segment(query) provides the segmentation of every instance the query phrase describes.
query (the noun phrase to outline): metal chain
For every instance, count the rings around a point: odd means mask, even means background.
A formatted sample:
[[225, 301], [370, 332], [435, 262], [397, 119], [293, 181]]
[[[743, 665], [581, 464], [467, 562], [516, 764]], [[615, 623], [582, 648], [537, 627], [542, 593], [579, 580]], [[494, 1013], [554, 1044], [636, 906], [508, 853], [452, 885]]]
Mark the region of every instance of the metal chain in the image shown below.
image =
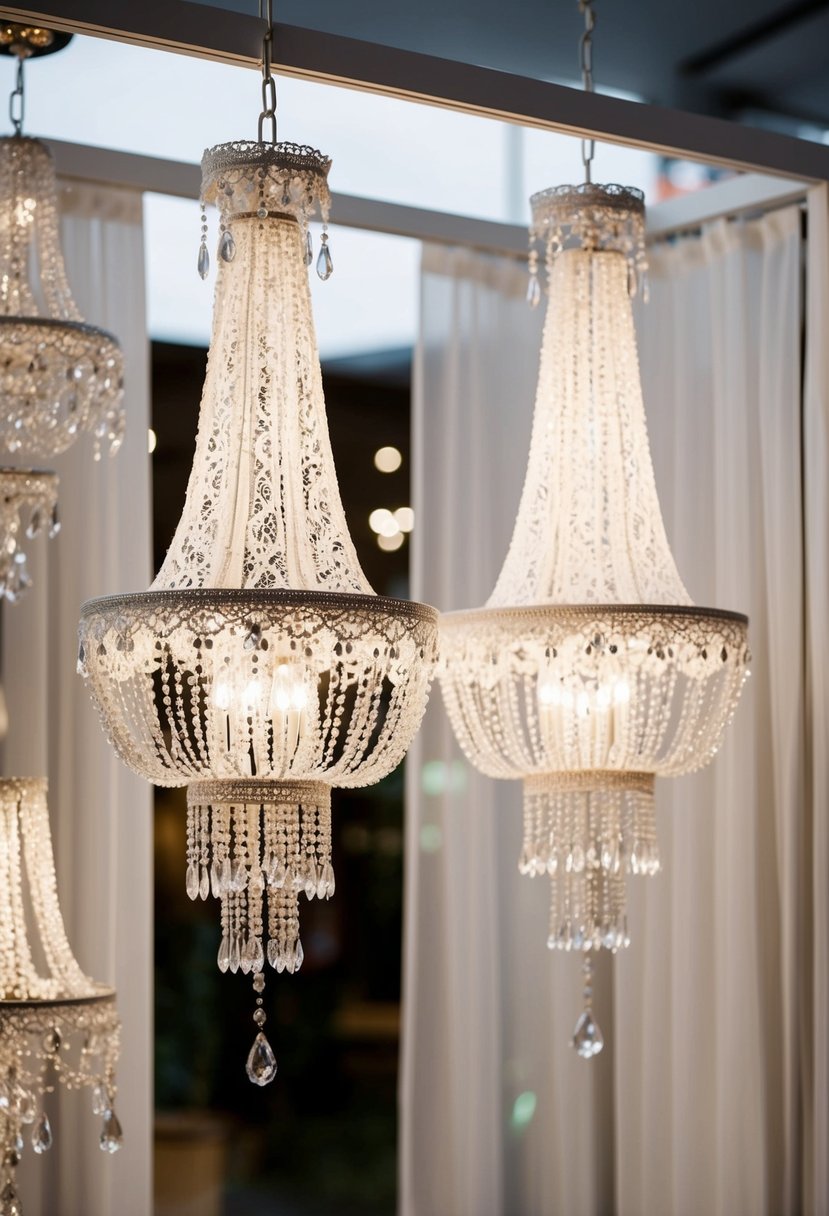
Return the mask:
[[275, 145], [277, 141], [276, 102], [276, 87], [272, 72], [273, 27], [272, 0], [260, 0], [259, 9], [260, 17], [266, 21], [266, 29], [263, 39], [262, 68], [262, 83], [261, 88], [263, 108], [258, 121], [258, 141], [264, 143], [264, 131], [266, 122], [270, 124], [270, 144]]
[[[592, 7], [593, 0], [578, 0], [579, 11], [585, 18], [585, 28], [580, 40], [580, 62], [583, 86], [585, 91], [594, 92], [593, 73], [593, 47], [592, 38], [596, 20], [595, 14]], [[582, 157], [585, 173], [585, 179], [587, 183], [591, 183], [591, 168], [595, 150], [595, 139], [582, 139]]]
[[9, 102], [9, 116], [16, 136], [21, 136], [24, 116], [24, 77], [23, 70], [24, 60], [22, 56], [18, 56], [16, 72], [15, 88], [10, 95]]

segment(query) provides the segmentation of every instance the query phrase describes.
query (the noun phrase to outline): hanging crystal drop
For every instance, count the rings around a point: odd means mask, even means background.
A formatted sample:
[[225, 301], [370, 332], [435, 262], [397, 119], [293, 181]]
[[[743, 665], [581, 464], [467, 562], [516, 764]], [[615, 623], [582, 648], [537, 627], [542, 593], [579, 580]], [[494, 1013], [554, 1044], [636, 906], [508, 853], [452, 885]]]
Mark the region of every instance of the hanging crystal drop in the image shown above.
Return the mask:
[[46, 1113], [44, 1111], [33, 1128], [31, 1140], [33, 1149], [36, 1153], [41, 1154], [47, 1151], [52, 1147], [53, 1137], [50, 1122]]
[[310, 230], [307, 230], [305, 237], [305, 252], [304, 257], [305, 265], [309, 267], [313, 260], [313, 242]]
[[190, 862], [187, 868], [186, 877], [186, 893], [191, 900], [197, 899], [200, 892], [200, 880], [198, 867], [195, 862]]
[[198, 889], [198, 894], [202, 900], [207, 900], [210, 890], [210, 880], [208, 868], [202, 865]]
[[587, 1008], [581, 1014], [576, 1024], [572, 1040], [572, 1046], [580, 1057], [588, 1060], [602, 1051], [604, 1044], [603, 1036], [598, 1024], [593, 1017], [591, 1009]]
[[105, 1112], [103, 1124], [99, 1142], [101, 1150], [110, 1154], [115, 1153], [121, 1147], [123, 1140], [123, 1133], [120, 1123], [114, 1110], [110, 1108]]
[[276, 1059], [269, 1043], [263, 1032], [259, 1031], [256, 1037], [247, 1059], [246, 1070], [249, 1080], [258, 1086], [264, 1086], [271, 1082], [276, 1075], [277, 1069]]
[[18, 1087], [14, 1095], [13, 1104], [14, 1113], [21, 1122], [27, 1124], [33, 1123], [36, 1117], [36, 1105], [34, 1097], [31, 1092], [22, 1087]]
[[527, 301], [530, 307], [534, 309], [539, 305], [541, 298], [541, 290], [539, 281], [536, 274], [532, 274], [529, 278], [527, 292]]
[[102, 1083], [97, 1083], [92, 1090], [92, 1110], [94, 1115], [103, 1115], [109, 1106], [109, 1099], [106, 1088]]
[[217, 956], [217, 963], [220, 970], [224, 973], [227, 971], [230, 964], [230, 946], [227, 934], [223, 934], [221, 940]]
[[327, 235], [324, 231], [321, 236], [321, 245], [318, 256], [316, 266], [316, 271], [319, 278], [323, 281], [327, 281], [333, 273], [333, 262], [328, 245], [328, 239]]
[[197, 266], [198, 273], [201, 279], [205, 280], [208, 276], [210, 268], [210, 260], [208, 248], [205, 242], [201, 242], [198, 253]]
[[235, 256], [236, 248], [234, 239], [229, 229], [225, 229], [222, 234], [219, 246], [219, 255], [224, 262], [228, 263], [232, 261]]

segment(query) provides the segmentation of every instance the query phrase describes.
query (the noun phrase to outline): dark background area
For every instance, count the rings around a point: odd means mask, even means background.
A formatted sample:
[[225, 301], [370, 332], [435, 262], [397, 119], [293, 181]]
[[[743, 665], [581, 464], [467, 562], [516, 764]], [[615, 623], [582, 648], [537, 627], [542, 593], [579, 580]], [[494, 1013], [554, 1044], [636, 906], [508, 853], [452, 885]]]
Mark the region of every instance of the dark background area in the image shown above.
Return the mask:
[[[186, 791], [157, 789], [155, 819], [155, 958], [157, 1185], [170, 1194], [176, 1175], [188, 1175], [181, 1210], [244, 1216], [367, 1216], [394, 1211], [396, 1188], [396, 1106], [402, 922], [403, 842], [403, 766], [384, 781], [365, 790], [333, 791], [333, 827], [336, 892], [331, 901], [301, 901], [301, 934], [306, 958], [298, 975], [278, 975], [266, 967], [266, 1031], [280, 1067], [274, 1083], [260, 1090], [247, 1080], [244, 1064], [255, 1034], [251, 977], [220, 973], [215, 962], [220, 934], [217, 901], [189, 901], [184, 890]], [[378, 594], [408, 595], [408, 540], [397, 552], [381, 552], [367, 521], [372, 508], [409, 505], [410, 352], [405, 351], [326, 364], [324, 378], [332, 444], [347, 518], [364, 570]], [[153, 460], [154, 547], [156, 567], [160, 564], [181, 512], [192, 459], [206, 358], [205, 349], [153, 343], [153, 426], [158, 438]], [[384, 444], [398, 447], [404, 460], [398, 473], [384, 475], [374, 468], [373, 452]], [[185, 1206], [196, 1175], [205, 1185], [205, 1199], [198, 1209]], [[209, 1185], [224, 1190], [224, 1207], [210, 1207]], [[162, 1211], [176, 1213], [175, 1201]]]

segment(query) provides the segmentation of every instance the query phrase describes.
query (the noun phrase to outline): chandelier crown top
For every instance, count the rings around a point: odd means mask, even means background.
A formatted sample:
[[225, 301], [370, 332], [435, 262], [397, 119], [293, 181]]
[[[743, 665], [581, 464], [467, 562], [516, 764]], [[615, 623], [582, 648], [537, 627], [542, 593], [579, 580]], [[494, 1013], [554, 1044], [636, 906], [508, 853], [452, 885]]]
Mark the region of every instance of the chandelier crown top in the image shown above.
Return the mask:
[[310, 146], [290, 142], [270, 143], [258, 141], [240, 140], [218, 145], [206, 150], [202, 159], [202, 196], [204, 201], [216, 204], [224, 220], [247, 213], [265, 218], [266, 214], [296, 217], [304, 226], [318, 207], [323, 221], [328, 219], [331, 201], [327, 178], [332, 162], [326, 155]]
[[544, 242], [551, 257], [568, 248], [621, 252], [636, 268], [644, 266], [645, 207], [643, 191], [635, 187], [586, 182], [579, 185], [559, 185], [536, 193], [530, 198], [531, 212], [530, 240]]

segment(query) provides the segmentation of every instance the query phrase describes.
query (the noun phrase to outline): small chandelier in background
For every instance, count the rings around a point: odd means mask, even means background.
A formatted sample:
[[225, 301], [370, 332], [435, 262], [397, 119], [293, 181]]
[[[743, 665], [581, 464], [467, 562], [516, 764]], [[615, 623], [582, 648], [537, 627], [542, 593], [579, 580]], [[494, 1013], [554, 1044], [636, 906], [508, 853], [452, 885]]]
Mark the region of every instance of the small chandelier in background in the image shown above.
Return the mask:
[[58, 478], [54, 472], [13, 468], [0, 468], [0, 595], [10, 602], [18, 600], [31, 584], [23, 541], [34, 539], [44, 531], [52, 539], [60, 530], [57, 509]]
[[203, 157], [203, 198], [218, 205], [222, 232], [211, 341], [196, 449], [184, 511], [165, 561], [150, 592], [89, 602], [81, 612], [79, 664], [112, 744], [127, 765], [155, 784], [188, 786], [186, 888], [191, 898], [218, 897], [221, 907], [220, 970], [253, 974], [257, 1034], [247, 1063], [248, 1077], [261, 1086], [274, 1079], [277, 1063], [263, 1029], [264, 965], [294, 973], [304, 960], [299, 933], [299, 897], [328, 898], [332, 893], [330, 789], [376, 783], [402, 760], [424, 711], [437, 649], [437, 614], [428, 606], [375, 596], [360, 567], [347, 527], [331, 451], [308, 281], [307, 221], [318, 206], [327, 216], [329, 160], [315, 149], [277, 142], [270, 60], [272, 24], [268, 13], [263, 60], [265, 105], [257, 142], [240, 141], [210, 149]]
[[122, 1131], [114, 1108], [120, 1029], [114, 991], [84, 976], [68, 943], [58, 901], [46, 796], [46, 781], [38, 779], [0, 779], [0, 1138], [3, 1144], [0, 1171], [0, 1216], [19, 1216], [21, 1209], [15, 1172], [28, 1142], [38, 1155], [50, 1150], [54, 1136], [47, 1109], [58, 1086], [90, 1090], [92, 1112], [103, 1119], [98, 1143], [105, 1153], [114, 1153], [122, 1144]]
[[83, 430], [92, 432], [96, 460], [106, 444], [113, 454], [120, 446], [124, 429], [122, 352], [114, 336], [84, 321], [70, 291], [60, 245], [56, 178], [52, 154], [42, 141], [22, 136], [24, 99], [23, 68], [25, 59], [60, 49], [69, 39], [42, 29], [5, 23], [0, 28], [0, 51], [17, 57], [17, 82], [9, 104], [15, 134], [0, 139], [0, 449], [29, 456], [49, 457], [66, 450]]
[[[584, 148], [585, 184], [559, 187], [533, 195], [531, 239], [544, 247], [549, 290], [527, 474], [509, 552], [486, 607], [442, 616], [441, 683], [455, 734], [469, 760], [488, 776], [524, 780], [524, 839], [519, 868], [522, 875], [549, 875], [551, 889], [549, 948], [583, 953], [585, 1005], [572, 1044], [585, 1059], [601, 1050], [603, 1039], [592, 1012], [592, 953], [603, 947], [614, 952], [628, 944], [624, 876], [659, 870], [653, 803], [654, 777], [692, 772], [714, 757], [748, 672], [747, 619], [739, 614], [695, 607], [680, 579], [668, 544], [656, 493], [640, 381], [631, 299], [644, 270], [644, 205], [641, 191], [590, 182], [591, 143]], [[588, 18], [583, 51], [589, 85], [592, 17], [589, 0], [581, 1]], [[530, 303], [538, 302], [537, 253], [531, 253]]]

